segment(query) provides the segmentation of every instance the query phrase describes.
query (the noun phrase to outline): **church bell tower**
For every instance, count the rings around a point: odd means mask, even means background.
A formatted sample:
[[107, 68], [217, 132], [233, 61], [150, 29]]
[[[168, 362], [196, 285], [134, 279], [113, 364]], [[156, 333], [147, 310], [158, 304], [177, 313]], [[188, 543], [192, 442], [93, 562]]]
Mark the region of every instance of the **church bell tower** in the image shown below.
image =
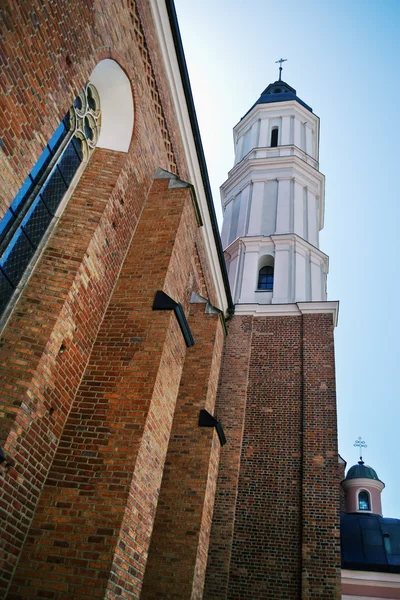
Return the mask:
[[340, 598], [339, 494], [337, 467], [337, 431], [333, 332], [336, 324], [338, 303], [327, 300], [328, 257], [319, 249], [319, 233], [324, 223], [324, 177], [319, 170], [319, 118], [285, 81], [278, 80], [266, 87], [259, 99], [234, 128], [235, 163], [221, 189], [224, 216], [222, 239], [235, 309], [229, 323], [215, 415], [223, 424], [228, 442], [221, 452], [205, 585], [204, 600], [278, 600], [336, 600]]
[[279, 80], [267, 86], [258, 100], [234, 128], [235, 164], [221, 190], [224, 215], [222, 239], [233, 297], [239, 313], [248, 305], [269, 305], [327, 301], [326, 285], [328, 258], [319, 248], [319, 233], [324, 223], [324, 176], [319, 170], [319, 119], [308, 105], [296, 95], [296, 90], [283, 81]]

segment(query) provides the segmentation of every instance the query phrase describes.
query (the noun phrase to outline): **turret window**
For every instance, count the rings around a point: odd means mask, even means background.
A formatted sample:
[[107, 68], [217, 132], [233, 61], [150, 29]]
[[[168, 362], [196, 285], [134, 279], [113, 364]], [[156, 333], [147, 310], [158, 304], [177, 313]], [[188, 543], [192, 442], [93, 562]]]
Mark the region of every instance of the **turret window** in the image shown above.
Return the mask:
[[258, 289], [261, 290], [272, 291], [273, 287], [274, 273], [274, 268], [271, 266], [264, 266], [259, 270], [258, 283]]
[[358, 506], [359, 510], [363, 510], [367, 511], [371, 510], [370, 507], [370, 500], [369, 493], [366, 491], [360, 491], [358, 497]]
[[278, 139], [279, 129], [278, 127], [274, 127], [271, 132], [271, 141], [270, 146], [273, 147], [277, 147], [278, 145]]

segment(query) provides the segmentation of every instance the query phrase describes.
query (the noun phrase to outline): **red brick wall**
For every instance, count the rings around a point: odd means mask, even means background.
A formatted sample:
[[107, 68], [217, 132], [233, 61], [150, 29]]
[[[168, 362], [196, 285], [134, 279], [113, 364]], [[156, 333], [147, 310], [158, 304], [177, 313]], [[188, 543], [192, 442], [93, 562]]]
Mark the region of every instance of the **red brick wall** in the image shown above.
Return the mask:
[[247, 395], [248, 376], [252, 331], [252, 317], [234, 317], [229, 323], [223, 358], [215, 412], [223, 424], [228, 443], [222, 448], [217, 483], [217, 493], [214, 509], [204, 592], [204, 598], [217, 599], [225, 599], [228, 587], [234, 527], [240, 463], [240, 456], [242, 447], [244, 420]]
[[[28, 532], [29, 536], [9, 598], [139, 597], [144, 574], [178, 388], [186, 350], [173, 314], [151, 312], [153, 295], [160, 286], [188, 309], [192, 289], [215, 302], [213, 285], [188, 190], [166, 190], [166, 181], [157, 181], [148, 196], [156, 168], [160, 166], [188, 179], [185, 159], [147, 1], [84, 1], [43, 3], [38, 0], [18, 0], [2, 7], [3, 53], [1, 59], [0, 127], [1, 131], [0, 212], [1, 218], [65, 113], [101, 58], [113, 58], [124, 68], [131, 83], [135, 106], [135, 125], [129, 154], [96, 149], [0, 339], [0, 441], [12, 466], [3, 476], [0, 502], [3, 554], [0, 577], [0, 595], [5, 596]], [[233, 317], [216, 410], [225, 427], [228, 443], [223, 449], [204, 598], [300, 598], [337, 598], [337, 536], [334, 494], [328, 511], [319, 512], [325, 491], [337, 485], [331, 469], [336, 448], [332, 324], [329, 316], [259, 319]], [[196, 553], [192, 545], [194, 594], [201, 594], [218, 447], [208, 445], [202, 471], [205, 482]]]
[[219, 458], [220, 445], [215, 428], [198, 428], [199, 411], [204, 408], [213, 415], [224, 334], [218, 314], [205, 314], [205, 303], [191, 304], [189, 322], [196, 343], [187, 353], [176, 407], [149, 554], [141, 598], [145, 600], [167, 598], [181, 600], [202, 597]]
[[303, 367], [304, 379], [303, 402], [303, 479], [302, 502], [303, 520], [302, 543], [302, 599], [341, 599], [339, 584], [340, 578], [339, 487], [337, 483], [337, 461], [338, 454], [334, 346], [332, 316], [327, 314], [303, 315]]
[[[1, 64], [0, 101], [1, 160], [0, 181], [0, 218], [4, 213], [59, 123], [100, 59], [111, 58], [119, 63], [131, 81], [135, 107], [135, 124], [130, 150], [125, 154], [96, 149], [13, 312], [0, 340], [0, 442], [12, 466], [3, 478], [0, 493], [0, 530], [5, 551], [0, 564], [0, 590], [7, 589], [57, 448], [62, 437], [72, 443], [75, 419], [81, 419], [80, 409], [71, 414], [66, 431], [64, 426], [82, 378], [126, 253], [134, 234], [157, 167], [177, 171], [183, 179], [187, 178], [185, 158], [148, 4], [140, 0], [90, 2], [75, 0], [67, 5], [61, 1], [49, 3], [27, 0], [18, 0], [2, 7], [0, 18], [4, 42]], [[200, 233], [191, 215], [181, 226], [185, 236], [193, 245], [183, 253], [167, 248], [173, 257], [165, 283], [166, 291], [186, 290], [181, 300], [187, 308], [192, 288], [210, 294], [212, 303], [214, 291]], [[88, 370], [80, 388], [80, 394], [96, 374]], [[159, 214], [152, 212], [153, 227], [159, 226]], [[63, 470], [62, 458], [53, 468], [52, 473]], [[98, 430], [98, 440], [107, 438], [107, 432]], [[82, 429], [80, 438], [89, 442], [91, 430], [84, 436]], [[137, 559], [139, 571], [143, 569], [143, 559]], [[67, 554], [69, 549], [58, 547]]]
[[5, 540], [5, 553], [1, 567], [2, 585], [6, 585], [10, 578], [28, 529], [42, 487], [59, 441], [74, 396], [90, 354], [120, 263], [126, 250], [128, 225], [122, 223], [119, 232], [110, 227], [109, 219], [119, 219], [120, 185], [115, 187], [125, 155], [97, 149], [45, 250], [1, 338], [0, 359], [1, 409], [4, 415], [1, 421], [1, 443], [12, 466], [4, 476], [1, 492], [2, 530]]
[[49, 5], [38, 0], [18, 0], [10, 4], [2, 3], [1, 30], [4, 35], [1, 60], [2, 74], [0, 85], [0, 127], [2, 143], [0, 151], [7, 158], [0, 172], [0, 218], [7, 208], [46, 144], [99, 61], [104, 58], [113, 58], [123, 67], [132, 83], [135, 102], [135, 141], [137, 154], [140, 158], [140, 165], [136, 167], [140, 178], [149, 169], [154, 173], [154, 164], [175, 171], [177, 164], [180, 177], [187, 179], [185, 163], [168, 88], [152, 22], [149, 4], [143, 0], [97, 1], [76, 0], [68, 3], [68, 11], [63, 0], [57, 0]]
[[[59, 598], [78, 597], [103, 598], [107, 586], [107, 598], [118, 597], [124, 588], [132, 594], [139, 592], [149, 542], [170, 429], [185, 352], [184, 340], [174, 315], [167, 311], [151, 311], [156, 289], [165, 289], [175, 298], [187, 298], [190, 292], [185, 286], [194, 247], [196, 224], [189, 189], [168, 189], [169, 180], [155, 180], [95, 342], [92, 353], [62, 434], [11, 589], [10, 597], [32, 597], [49, 590]], [[169, 269], [177, 261], [180, 266], [180, 272]], [[109, 580], [110, 570], [115, 576]]]
[[[205, 598], [231, 599], [246, 598], [253, 600], [269, 598], [338, 598], [340, 575], [338, 537], [337, 441], [332, 316], [323, 314], [294, 317], [233, 317], [224, 359], [218, 405], [224, 413], [226, 428], [235, 427], [237, 443], [221, 459], [211, 540], [211, 550], [206, 577]], [[248, 388], [242, 394], [248, 372]], [[240, 430], [243, 426], [243, 439], [240, 446]]]

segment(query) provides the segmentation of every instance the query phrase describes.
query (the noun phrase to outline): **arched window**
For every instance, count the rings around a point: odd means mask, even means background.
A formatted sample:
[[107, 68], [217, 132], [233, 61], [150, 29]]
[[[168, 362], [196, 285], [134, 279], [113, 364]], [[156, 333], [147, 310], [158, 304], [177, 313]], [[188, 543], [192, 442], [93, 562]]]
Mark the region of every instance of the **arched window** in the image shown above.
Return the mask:
[[61, 202], [82, 162], [87, 161], [90, 153], [95, 147], [99, 134], [101, 116], [99, 95], [94, 85], [89, 83], [74, 101], [73, 105], [58, 127], [2, 219], [0, 223], [0, 316], [4, 311], [14, 292], [17, 288], [29, 263], [38, 249], [54, 217]]
[[359, 510], [364, 510], [369, 511], [370, 509], [370, 500], [369, 493], [366, 491], [360, 491], [358, 497], [358, 504]]
[[387, 555], [388, 555], [392, 554], [392, 550], [391, 543], [390, 535], [388, 533], [384, 533], [383, 536], [384, 547]]
[[278, 145], [278, 135], [279, 131], [278, 127], [274, 127], [271, 131], [271, 142], [270, 146], [273, 147], [277, 147]]
[[272, 291], [273, 287], [274, 272], [274, 268], [271, 266], [264, 266], [259, 270], [258, 283], [258, 289], [261, 290]]

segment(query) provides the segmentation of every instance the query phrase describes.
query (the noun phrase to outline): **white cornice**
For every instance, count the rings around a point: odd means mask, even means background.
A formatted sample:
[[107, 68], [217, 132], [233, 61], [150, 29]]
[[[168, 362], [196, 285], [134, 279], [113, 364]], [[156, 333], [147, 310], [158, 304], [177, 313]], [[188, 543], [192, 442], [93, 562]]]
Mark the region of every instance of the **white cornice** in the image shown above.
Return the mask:
[[385, 484], [381, 480], [377, 480], [369, 478], [353, 478], [347, 479], [342, 480], [341, 484], [344, 490], [348, 490], [348, 489], [356, 487], [362, 489], [374, 488], [380, 491], [384, 490]]
[[203, 223], [201, 231], [204, 242], [209, 266], [216, 289], [218, 308], [226, 313], [228, 304], [223, 280], [209, 212], [192, 130], [178, 63], [167, 11], [164, 0], [149, 0], [160, 49], [164, 62], [165, 70], [171, 93], [172, 99], [181, 136], [190, 178], [190, 182], [194, 187]]
[[245, 238], [238, 237], [227, 247], [224, 250], [224, 254], [228, 254], [231, 257], [236, 256], [239, 251], [240, 246], [244, 246], [243, 242]]
[[302, 314], [309, 314], [328, 313], [332, 314], [333, 318], [333, 323], [336, 328], [338, 321], [339, 301], [322, 301], [320, 302], [298, 302], [297, 305], [299, 309]]
[[332, 314], [334, 327], [337, 325], [338, 317], [339, 301], [327, 301], [325, 302], [301, 302], [290, 304], [235, 304], [235, 315], [245, 315], [258, 317], [273, 316], [298, 316], [304, 314], [318, 314], [323, 313]]
[[283, 156], [269, 156], [261, 158], [248, 158], [244, 157], [239, 163], [232, 168], [228, 175], [228, 179], [221, 185], [221, 191], [227, 194], [228, 189], [232, 189], [240, 181], [251, 171], [265, 171], [269, 179], [274, 179], [274, 169], [280, 172], [284, 169], [291, 170], [296, 170], [291, 177], [294, 177], [296, 172], [300, 174], [304, 177], [306, 185], [315, 185], [317, 189], [320, 185], [322, 189], [321, 196], [323, 197], [325, 177], [320, 171], [295, 155], [285, 155]]
[[281, 116], [287, 111], [292, 111], [292, 115], [296, 112], [300, 114], [305, 121], [312, 121], [318, 128], [319, 124], [319, 117], [304, 107], [296, 100], [289, 100], [291, 101], [264, 103], [256, 104], [245, 117], [244, 117], [234, 126], [234, 135], [240, 135], [240, 132], [248, 127], [250, 122], [254, 119], [260, 118], [261, 114], [273, 113], [275, 112]]
[[[258, 146], [254, 147], [237, 163], [232, 168], [228, 173], [228, 178], [231, 173], [239, 164], [247, 159], [254, 159], [287, 156], [296, 156], [315, 169], [319, 172], [319, 166], [318, 161], [295, 144], [282, 144], [278, 147], [262, 146]], [[259, 156], [262, 154], [266, 156]]]
[[221, 185], [221, 190], [222, 205], [224, 209], [227, 204], [225, 200], [233, 191], [237, 192], [251, 182], [266, 181], [283, 178], [294, 179], [304, 186], [307, 186], [317, 197], [319, 205], [319, 229], [321, 230], [324, 224], [325, 196], [325, 176], [319, 171], [293, 154], [292, 156], [284, 156], [248, 159], [244, 159], [239, 163], [230, 171], [228, 179]]
[[329, 257], [318, 248], [307, 241], [305, 239], [294, 233], [287, 233], [285, 234], [276, 234], [269, 236], [273, 241], [275, 245], [285, 241], [293, 242], [301, 247], [318, 256], [322, 261], [327, 262], [329, 261]]
[[228, 252], [230, 255], [234, 255], [236, 245], [242, 244], [247, 248], [253, 248], [256, 250], [261, 247], [266, 246], [272, 243], [275, 247], [281, 243], [288, 242], [299, 246], [319, 257], [321, 261], [326, 262], [328, 267], [329, 261], [329, 257], [318, 248], [307, 241], [305, 239], [294, 233], [285, 233], [281, 234], [276, 234], [269, 236], [264, 236], [260, 235], [254, 236], [242, 236], [237, 238], [228, 246], [224, 250], [224, 252]]
[[357, 585], [374, 586], [379, 586], [393, 588], [400, 588], [400, 574], [371, 571], [363, 571], [343, 569], [341, 571], [341, 579], [342, 583]]

